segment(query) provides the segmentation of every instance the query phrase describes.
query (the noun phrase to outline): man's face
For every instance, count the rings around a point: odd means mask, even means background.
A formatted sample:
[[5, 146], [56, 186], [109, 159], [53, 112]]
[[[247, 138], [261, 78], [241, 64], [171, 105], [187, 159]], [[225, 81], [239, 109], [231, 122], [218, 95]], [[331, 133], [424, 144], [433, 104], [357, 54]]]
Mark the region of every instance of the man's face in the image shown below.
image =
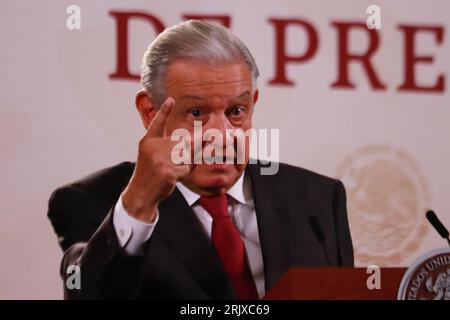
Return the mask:
[[[239, 128], [245, 131], [252, 127], [252, 120], [253, 106], [257, 99], [258, 92], [254, 92], [252, 75], [247, 65], [240, 61], [221, 64], [208, 64], [179, 59], [171, 63], [168, 69], [166, 79], [166, 88], [167, 96], [175, 99], [175, 105], [166, 123], [166, 133], [170, 135], [175, 129], [182, 128], [189, 130], [193, 138], [194, 121], [202, 121], [202, 130], [204, 134], [209, 128], [217, 129], [222, 133], [224, 153], [227, 134], [225, 130]], [[245, 152], [245, 164], [230, 163], [218, 164], [193, 164], [190, 173], [181, 181], [193, 191], [203, 195], [211, 195], [225, 192], [238, 180], [245, 168], [248, 158], [248, 142]], [[210, 142], [202, 142], [204, 147]]]

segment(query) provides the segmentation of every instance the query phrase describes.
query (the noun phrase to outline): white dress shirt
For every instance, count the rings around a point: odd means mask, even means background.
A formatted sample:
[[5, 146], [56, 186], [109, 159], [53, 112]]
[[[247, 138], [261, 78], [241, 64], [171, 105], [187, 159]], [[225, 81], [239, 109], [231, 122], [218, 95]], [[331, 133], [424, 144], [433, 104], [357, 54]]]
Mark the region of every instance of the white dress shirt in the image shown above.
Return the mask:
[[[240, 233], [245, 246], [252, 275], [260, 298], [264, 296], [265, 290], [263, 261], [260, 242], [256, 215], [250, 182], [250, 180], [243, 174], [233, 186], [228, 190], [229, 200], [228, 210], [232, 219]], [[113, 223], [120, 243], [127, 253], [131, 255], [135, 255], [141, 253], [145, 244], [150, 238], [159, 218], [158, 212], [154, 223], [148, 224], [129, 216], [123, 206], [122, 201], [122, 197], [120, 197], [114, 209]], [[189, 189], [179, 181], [176, 186], [183, 196], [201, 224], [206, 234], [211, 238], [212, 224], [213, 219], [210, 214], [196, 201], [201, 197]]]

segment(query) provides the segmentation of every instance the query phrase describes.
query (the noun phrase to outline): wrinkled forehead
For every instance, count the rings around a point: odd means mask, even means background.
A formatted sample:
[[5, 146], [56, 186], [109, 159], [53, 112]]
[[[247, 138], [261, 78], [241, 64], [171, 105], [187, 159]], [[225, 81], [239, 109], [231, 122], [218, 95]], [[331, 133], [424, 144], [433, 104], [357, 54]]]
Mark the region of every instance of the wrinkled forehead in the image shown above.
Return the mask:
[[224, 97], [222, 98], [242, 97], [248, 94], [252, 94], [254, 90], [252, 75], [247, 65], [241, 61], [234, 61], [218, 63], [211, 63], [180, 59], [172, 62], [168, 68], [165, 81], [167, 90], [169, 95], [199, 97]]

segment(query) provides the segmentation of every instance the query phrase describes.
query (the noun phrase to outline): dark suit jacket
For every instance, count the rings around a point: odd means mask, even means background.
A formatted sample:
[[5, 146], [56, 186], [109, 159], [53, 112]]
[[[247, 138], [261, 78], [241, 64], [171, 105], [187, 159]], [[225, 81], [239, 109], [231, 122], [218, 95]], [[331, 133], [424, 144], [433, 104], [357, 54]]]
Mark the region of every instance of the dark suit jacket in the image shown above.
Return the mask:
[[[68, 266], [75, 263], [81, 268], [81, 289], [65, 290], [65, 297], [86, 299], [107, 298], [194, 299], [234, 299], [236, 296], [210, 241], [203, 231], [193, 212], [177, 188], [159, 207], [160, 218], [142, 256], [128, 256], [119, 244], [112, 221], [113, 207], [132, 175], [134, 164], [127, 162], [97, 172], [74, 183], [57, 189], [51, 196], [49, 203], [48, 216], [58, 237], [59, 244], [65, 252], [61, 265], [61, 275], [65, 280]], [[347, 218], [345, 190], [341, 182], [303, 169], [280, 163], [278, 174], [274, 175], [260, 175], [261, 164], [249, 164], [245, 170], [251, 179], [265, 274], [265, 286], [268, 291], [290, 267], [302, 266], [307, 267], [328, 265], [325, 253], [308, 221], [310, 215], [316, 216], [326, 236], [325, 247], [331, 266], [353, 266], [353, 251]]]

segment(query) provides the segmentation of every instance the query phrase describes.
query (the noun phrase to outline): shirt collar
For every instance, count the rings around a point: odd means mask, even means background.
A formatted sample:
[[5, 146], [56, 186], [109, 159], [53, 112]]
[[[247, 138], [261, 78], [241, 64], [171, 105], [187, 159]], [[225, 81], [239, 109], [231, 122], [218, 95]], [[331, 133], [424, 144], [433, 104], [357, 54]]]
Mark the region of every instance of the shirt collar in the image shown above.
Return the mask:
[[176, 185], [179, 190], [187, 202], [189, 206], [192, 206], [200, 197], [201, 196], [187, 188], [185, 185], [180, 182], [176, 182]]
[[[254, 206], [251, 188], [250, 181], [246, 176], [244, 172], [233, 186], [227, 191], [227, 194], [239, 203], [253, 207]], [[181, 182], [177, 182], [176, 185], [179, 190], [187, 202], [189, 206], [194, 205], [196, 201], [200, 198], [200, 195], [192, 191]]]

